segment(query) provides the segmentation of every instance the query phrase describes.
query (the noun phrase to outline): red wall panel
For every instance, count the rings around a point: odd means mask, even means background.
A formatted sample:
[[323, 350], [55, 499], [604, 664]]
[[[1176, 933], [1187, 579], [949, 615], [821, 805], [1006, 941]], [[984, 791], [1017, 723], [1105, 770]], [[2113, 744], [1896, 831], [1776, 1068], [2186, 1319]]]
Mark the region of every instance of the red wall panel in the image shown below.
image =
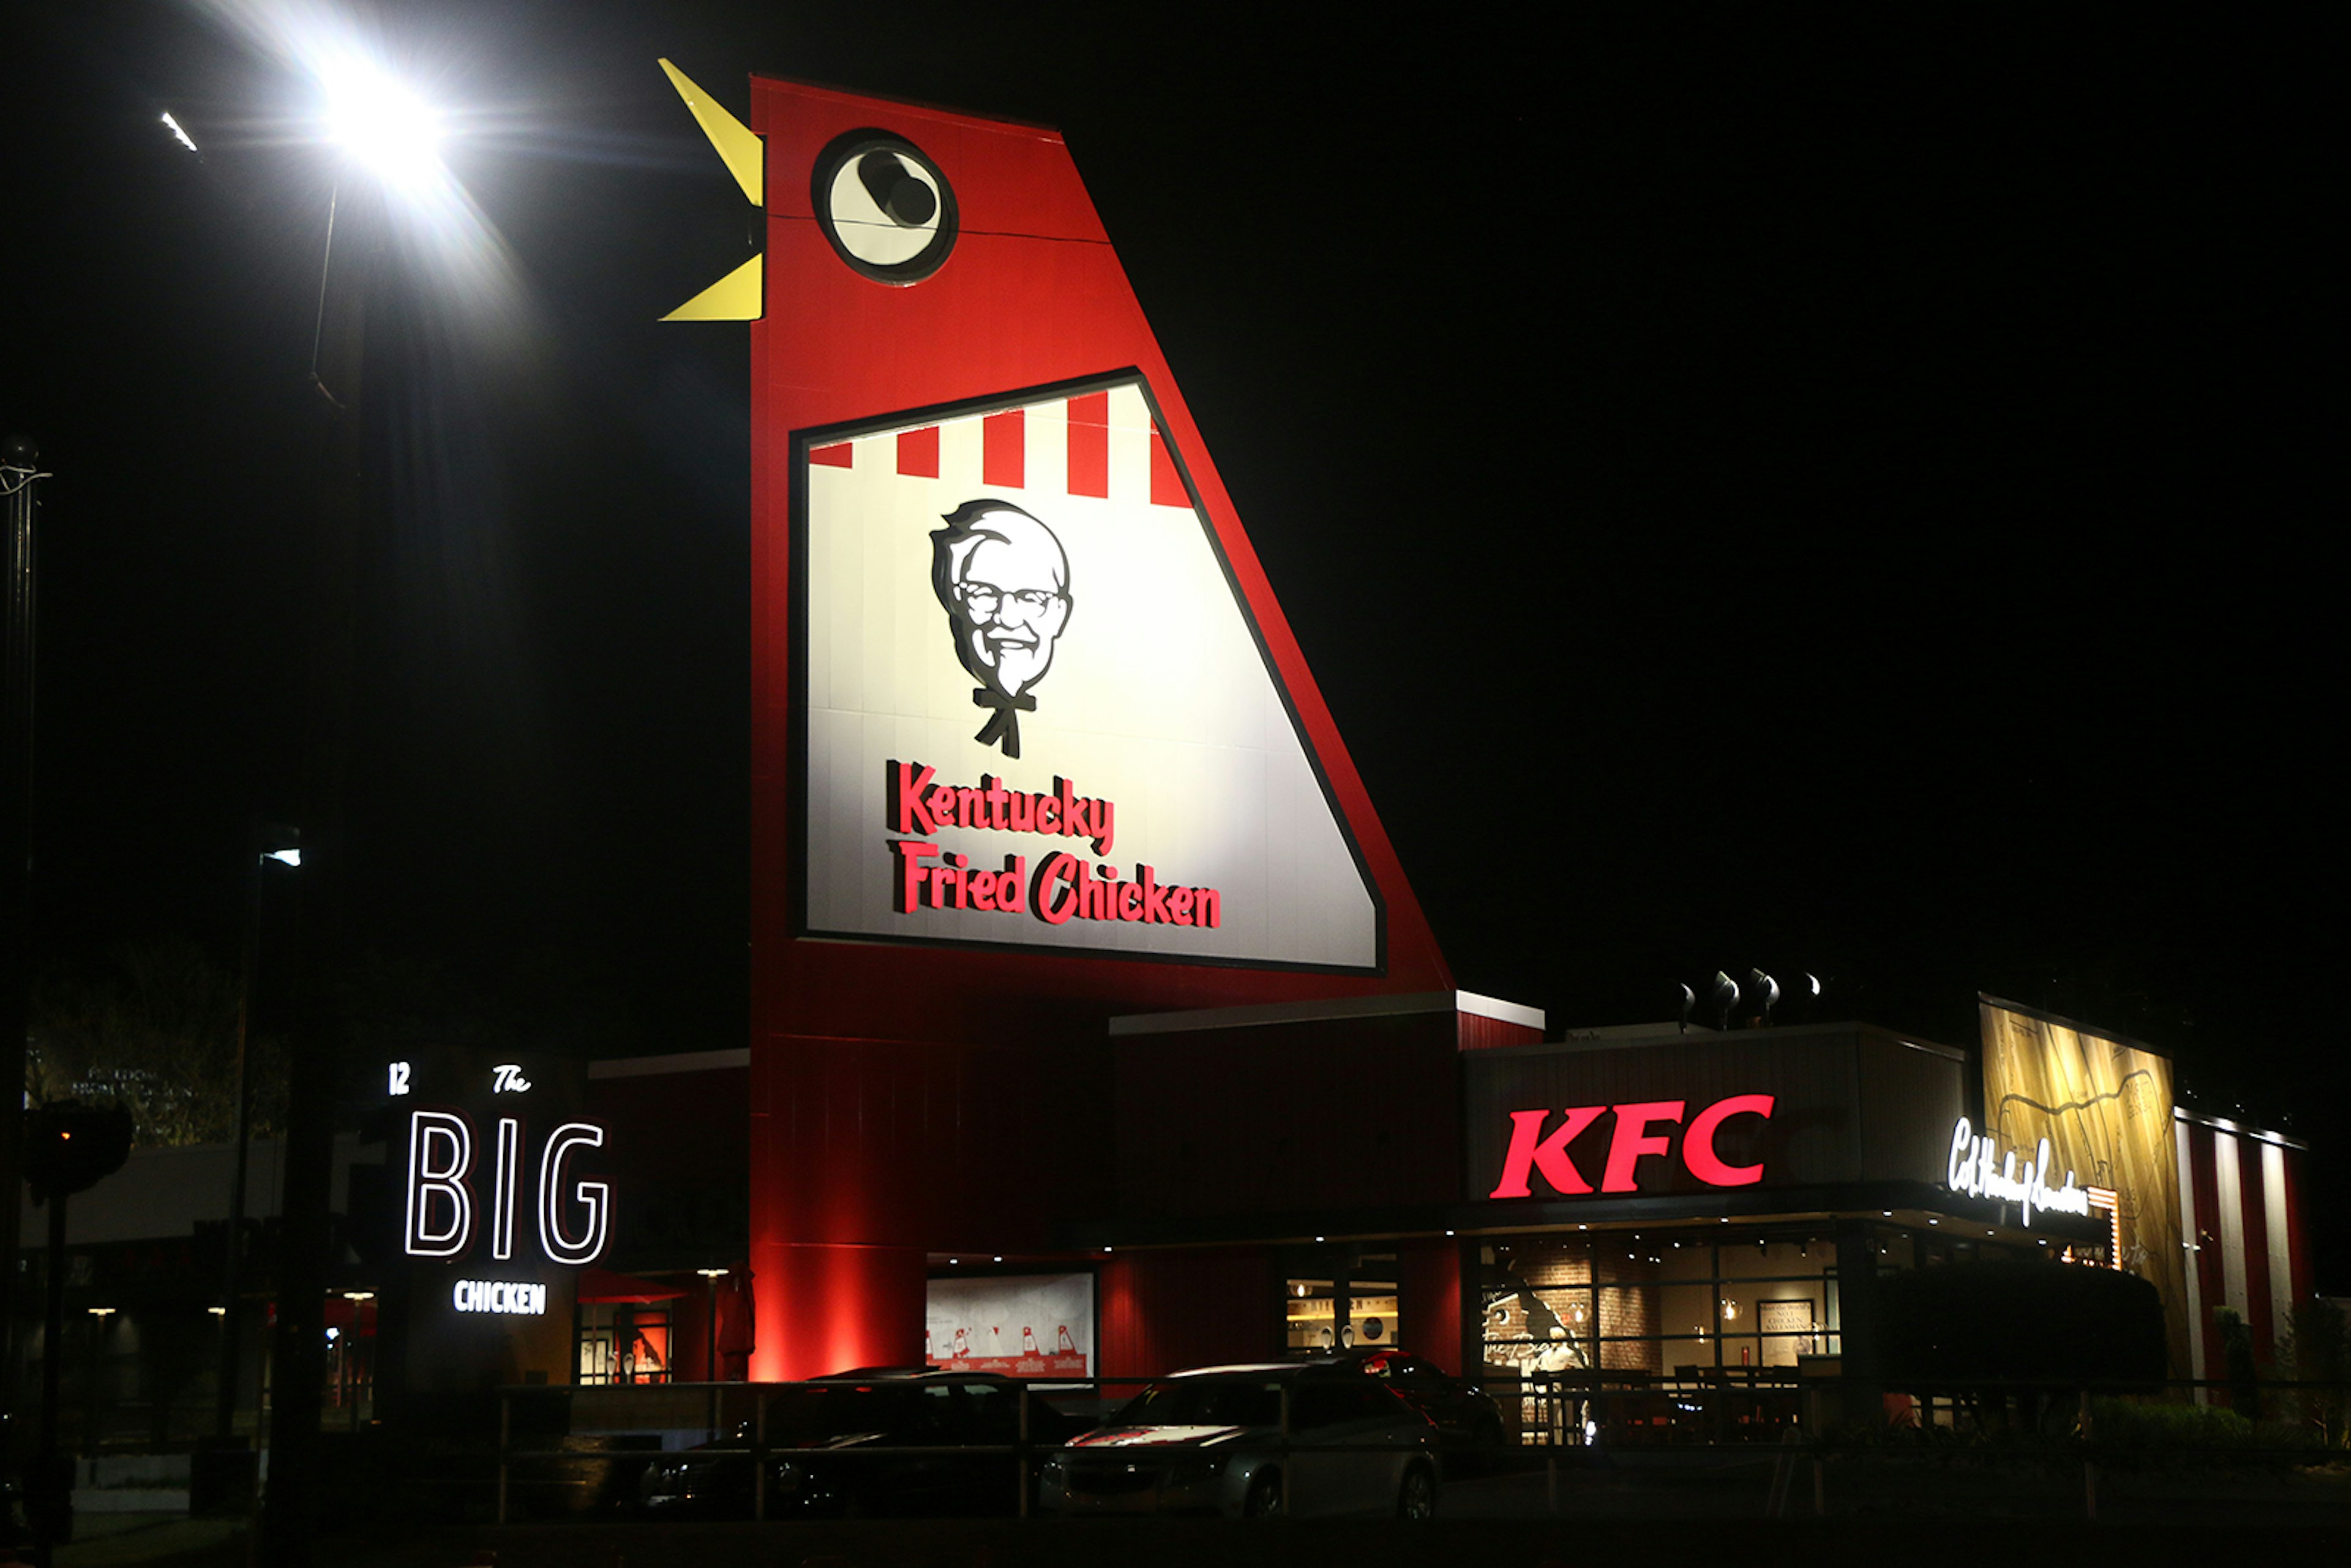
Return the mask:
[[1156, 1249], [1105, 1257], [1099, 1279], [1100, 1358], [1104, 1378], [1146, 1379], [1194, 1366], [1271, 1360], [1280, 1355], [1279, 1307], [1272, 1254], [1263, 1248]]
[[1465, 1051], [1539, 1043], [1544, 1039], [1543, 1030], [1465, 1012], [1458, 1015], [1458, 1043], [1460, 1050]]

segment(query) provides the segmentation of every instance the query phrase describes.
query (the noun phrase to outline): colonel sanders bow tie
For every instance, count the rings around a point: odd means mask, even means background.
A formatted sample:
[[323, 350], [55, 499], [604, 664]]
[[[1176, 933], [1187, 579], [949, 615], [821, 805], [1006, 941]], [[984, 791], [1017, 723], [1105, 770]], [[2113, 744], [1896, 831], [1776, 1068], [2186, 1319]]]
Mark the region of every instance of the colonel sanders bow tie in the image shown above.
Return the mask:
[[1018, 712], [1034, 712], [1037, 705], [1034, 696], [1006, 695], [990, 687], [974, 688], [972, 698], [975, 706], [993, 709], [992, 715], [975, 737], [980, 745], [999, 744], [1005, 756], [1017, 760], [1020, 756], [1020, 747]]

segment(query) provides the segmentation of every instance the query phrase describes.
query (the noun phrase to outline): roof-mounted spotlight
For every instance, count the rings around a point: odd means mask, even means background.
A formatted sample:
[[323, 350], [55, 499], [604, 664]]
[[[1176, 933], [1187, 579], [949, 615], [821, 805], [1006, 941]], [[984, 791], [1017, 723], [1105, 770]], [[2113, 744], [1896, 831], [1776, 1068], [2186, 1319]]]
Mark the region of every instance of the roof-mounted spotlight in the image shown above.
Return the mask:
[[1712, 988], [1711, 998], [1718, 1014], [1718, 1029], [1728, 1030], [1729, 1018], [1740, 997], [1740, 988], [1724, 972], [1719, 970]]

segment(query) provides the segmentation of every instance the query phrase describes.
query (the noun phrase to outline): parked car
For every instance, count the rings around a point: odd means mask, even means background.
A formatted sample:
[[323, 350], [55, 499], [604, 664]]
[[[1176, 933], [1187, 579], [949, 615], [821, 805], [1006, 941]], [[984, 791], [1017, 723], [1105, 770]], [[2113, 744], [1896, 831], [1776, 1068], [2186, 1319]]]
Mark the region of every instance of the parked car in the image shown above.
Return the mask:
[[[1007, 1450], [1019, 1437], [1019, 1385], [1004, 1377], [912, 1368], [864, 1368], [782, 1389], [767, 1406], [767, 1517], [1012, 1514], [1019, 1509], [1018, 1457]], [[705, 1445], [654, 1461], [640, 1479], [637, 1501], [642, 1511], [660, 1517], [750, 1517], [753, 1461], [747, 1449], [754, 1436], [746, 1423], [723, 1444]], [[1086, 1425], [1030, 1396], [1029, 1441], [1039, 1445], [1057, 1445]]]
[[1503, 1432], [1499, 1405], [1479, 1387], [1457, 1378], [1425, 1360], [1397, 1348], [1381, 1348], [1339, 1356], [1335, 1360], [1379, 1380], [1436, 1424], [1444, 1443], [1450, 1448], [1494, 1448], [1502, 1445]]
[[1039, 1505], [1043, 1511], [1074, 1514], [1190, 1512], [1246, 1516], [1386, 1513], [1415, 1519], [1433, 1515], [1438, 1492], [1437, 1425], [1385, 1385], [1353, 1365], [1319, 1361], [1213, 1367], [1178, 1374], [1148, 1385], [1104, 1427], [1074, 1438], [1040, 1465]]

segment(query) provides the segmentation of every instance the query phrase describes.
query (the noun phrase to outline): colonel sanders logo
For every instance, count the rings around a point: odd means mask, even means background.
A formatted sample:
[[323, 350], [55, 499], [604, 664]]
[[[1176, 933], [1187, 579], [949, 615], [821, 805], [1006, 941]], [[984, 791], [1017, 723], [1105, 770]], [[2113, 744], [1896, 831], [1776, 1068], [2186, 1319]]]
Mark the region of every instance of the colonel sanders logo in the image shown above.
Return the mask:
[[1036, 699], [1028, 693], [1049, 671], [1057, 640], [1065, 627], [1071, 609], [1067, 556], [1056, 536], [1034, 517], [1005, 502], [983, 499], [967, 502], [945, 517], [946, 528], [933, 531], [933, 589], [950, 619], [957, 657], [967, 673], [984, 684], [973, 691], [973, 704], [992, 712], [975, 737], [982, 746], [998, 745], [1008, 758], [1021, 756], [1018, 714], [1036, 710]]

